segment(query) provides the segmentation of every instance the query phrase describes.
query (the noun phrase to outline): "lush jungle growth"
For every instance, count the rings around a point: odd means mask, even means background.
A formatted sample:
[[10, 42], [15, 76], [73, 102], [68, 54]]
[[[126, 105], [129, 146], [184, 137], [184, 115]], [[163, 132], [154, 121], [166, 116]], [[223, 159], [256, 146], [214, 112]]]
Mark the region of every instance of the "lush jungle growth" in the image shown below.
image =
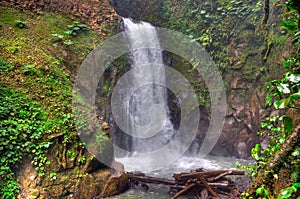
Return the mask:
[[[252, 157], [256, 160], [257, 164], [249, 168], [252, 172], [253, 180], [251, 185], [247, 192], [242, 195], [246, 198], [299, 198], [300, 182], [300, 124], [300, 73], [300, 17], [300, 2], [297, 0], [290, 0], [283, 4], [276, 4], [276, 6], [283, 6], [286, 10], [285, 14], [281, 15], [283, 21], [281, 24], [281, 30], [287, 32], [291, 37], [291, 44], [293, 52], [288, 60], [283, 64], [287, 71], [281, 79], [274, 80], [270, 82], [268, 87], [269, 93], [266, 102], [266, 106], [274, 106], [275, 109], [283, 110], [284, 114], [273, 115], [266, 117], [264, 122], [260, 124], [262, 129], [258, 134], [264, 137], [269, 136], [269, 143], [267, 148], [262, 150], [258, 143], [252, 150]], [[268, 4], [270, 1], [264, 1]]]

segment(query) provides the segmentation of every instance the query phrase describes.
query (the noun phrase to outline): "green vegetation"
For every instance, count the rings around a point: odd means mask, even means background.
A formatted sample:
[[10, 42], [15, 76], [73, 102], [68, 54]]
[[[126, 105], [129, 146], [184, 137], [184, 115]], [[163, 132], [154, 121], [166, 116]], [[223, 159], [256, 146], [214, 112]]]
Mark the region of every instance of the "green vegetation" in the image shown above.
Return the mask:
[[[250, 16], [254, 16], [261, 11], [261, 4], [245, 3], [239, 0], [221, 1], [211, 1], [189, 0], [179, 2], [174, 6], [171, 1], [166, 1], [161, 11], [163, 19], [166, 21], [165, 26], [190, 36], [194, 41], [198, 41], [202, 46], [206, 48], [217, 64], [220, 71], [224, 72], [228, 68], [230, 67], [230, 61], [225, 54], [226, 50], [225, 46], [229, 44], [233, 35], [231, 35], [238, 27], [235, 25], [240, 23]], [[258, 19], [254, 17], [252, 20], [256, 23]]]
[[[15, 198], [20, 191], [20, 187], [16, 178], [16, 172], [21, 162], [26, 158], [30, 158], [39, 175], [51, 181], [55, 181], [60, 178], [70, 180], [57, 171], [46, 170], [51, 167], [47, 153], [53, 148], [58, 151], [57, 156], [63, 169], [71, 169], [65, 165], [70, 161], [78, 163], [80, 168], [84, 167], [94, 159], [83, 152], [84, 146], [78, 137], [75, 127], [71, 110], [72, 90], [72, 81], [81, 62], [85, 57], [102, 39], [87, 26], [70, 17], [45, 12], [38, 16], [30, 12], [22, 12], [13, 8], [0, 6], [0, 137], [0, 196], [4, 199]], [[300, 6], [297, 0], [289, 0], [283, 5], [288, 11], [282, 15], [284, 20], [280, 25], [281, 30], [277, 32], [277, 20], [269, 29], [268, 39], [262, 33], [256, 26], [260, 21], [259, 17], [262, 13], [262, 3], [247, 3], [237, 0], [219, 0], [214, 3], [197, 0], [180, 1], [174, 6], [171, 1], [164, 1], [160, 13], [165, 22], [164, 26], [189, 35], [191, 39], [200, 43], [205, 47], [216, 62], [221, 72], [231, 78], [229, 71], [240, 71], [244, 82], [253, 83], [254, 87], [259, 75], [270, 77], [265, 71], [278, 71], [276, 63], [268, 63], [268, 50], [272, 55], [272, 43], [282, 46], [294, 44], [291, 57], [284, 62], [284, 69], [288, 70], [281, 79], [271, 81], [268, 86], [269, 93], [266, 100], [266, 106], [285, 110], [286, 114], [272, 115], [265, 118], [258, 136], [270, 139], [268, 147], [264, 149], [258, 144], [252, 150], [252, 157], [256, 160], [256, 164], [245, 168], [251, 171], [253, 182], [248, 191], [242, 195], [246, 198], [294, 198], [299, 191], [300, 167], [300, 152], [299, 143], [290, 149], [286, 143], [291, 139], [295, 128], [299, 123], [299, 116], [300, 82], [300, 42], [299, 11]], [[199, 82], [199, 76], [190, 64], [184, 63], [179, 72], [190, 75], [193, 87], [197, 93], [200, 104], [208, 105], [209, 101], [208, 97], [209, 93], [204, 82]], [[103, 86], [99, 96], [105, 98], [112, 92], [111, 86], [117, 77], [112, 77], [109, 70], [101, 82]], [[99, 132], [95, 137], [94, 148], [101, 152], [106, 142], [110, 141], [104, 132]], [[126, 59], [124, 55], [107, 70], [118, 68], [119, 72], [125, 72]], [[93, 132], [92, 127], [88, 127], [90, 118], [77, 121], [77, 128], [84, 129], [88, 132]], [[247, 53], [237, 49], [240, 54], [229, 53], [229, 48], [235, 49], [240, 48], [239, 44], [251, 44], [256, 42], [260, 44], [247, 47]], [[72, 171], [78, 178], [83, 178], [84, 172], [77, 168]], [[242, 91], [232, 89], [232, 93], [239, 93], [241, 97], [246, 98], [247, 88]], [[267, 49], [257, 49], [265, 38]], [[288, 151], [277, 161], [274, 157], [282, 151]], [[178, 59], [169, 55], [176, 64], [183, 62]], [[265, 62], [261, 66], [256, 61], [260, 58]], [[273, 57], [279, 57], [278, 52], [274, 52]], [[78, 99], [79, 103], [84, 104], [83, 99]], [[88, 116], [93, 117], [93, 113], [87, 112]], [[232, 38], [236, 39], [237, 43], [232, 43]], [[244, 19], [249, 23], [243, 24]], [[240, 59], [236, 60], [239, 55]]]
[[[77, 68], [86, 55], [103, 39], [95, 33], [91, 32], [87, 26], [68, 17], [55, 14], [47, 13], [37, 16], [29, 12], [22, 12], [13, 8], [0, 5], [0, 21], [1, 25], [0, 33], [0, 109], [0, 196], [4, 199], [16, 198], [16, 194], [20, 192], [18, 183], [15, 177], [18, 166], [24, 158], [30, 158], [39, 175], [53, 180], [57, 178], [56, 173], [51, 171], [51, 166], [47, 156], [50, 147], [54, 147], [52, 143], [58, 143], [64, 147], [68, 144], [83, 147], [82, 143], [78, 137], [74, 124], [71, 111], [72, 87], [70, 80], [70, 74], [75, 73]], [[57, 45], [57, 39], [51, 35], [57, 33], [63, 33], [66, 39], [63, 45]], [[68, 150], [66, 155], [71, 159], [77, 157], [78, 151]], [[82, 165], [87, 159], [83, 155], [78, 161]]]
[[0, 176], [1, 180], [0, 185], [0, 195], [4, 198], [12, 198], [17, 191], [18, 193], [18, 188], [17, 183], [13, 177], [14, 176], [13, 169], [21, 161], [23, 157], [28, 156], [32, 158], [32, 164], [36, 166], [36, 170], [38, 170], [40, 175], [44, 175], [44, 164], [48, 164], [50, 163], [47, 159], [44, 152], [46, 151], [52, 143], [51, 142], [43, 141], [43, 137], [49, 129], [47, 129], [46, 113], [42, 109], [40, 104], [30, 100], [29, 96], [25, 96], [18, 92], [5, 87], [0, 87], [0, 120], [1, 118], [0, 127], [0, 151], [1, 155], [0, 164]]
[[[257, 134], [260, 136], [269, 138], [269, 143], [267, 148], [262, 150], [258, 143], [252, 150], [252, 156], [258, 163], [247, 168], [251, 173], [254, 178], [251, 187], [242, 196], [246, 198], [295, 198], [300, 186], [300, 171], [299, 173], [300, 163], [299, 133], [295, 129], [299, 124], [299, 117], [297, 113], [300, 109], [299, 98], [300, 100], [300, 64], [299, 53], [300, 48], [298, 35], [300, 31], [300, 27], [298, 27], [298, 22], [300, 18], [300, 5], [293, 0], [289, 0], [287, 3], [282, 5], [287, 8], [287, 13], [281, 16], [285, 19], [281, 24], [281, 28], [287, 30], [293, 38], [293, 43], [295, 46], [295, 54], [284, 63], [284, 67], [290, 69], [284, 75], [282, 79], [272, 80], [268, 86], [269, 93], [266, 100], [266, 106], [270, 106], [273, 101], [274, 109], [284, 109], [287, 114], [281, 115], [273, 115], [266, 117], [264, 122], [261, 123], [262, 131]], [[283, 178], [284, 182], [280, 182]]]
[[71, 40], [71, 39], [79, 34], [84, 32], [88, 30], [88, 26], [77, 21], [74, 21], [73, 24], [67, 26], [69, 29], [65, 31], [64, 30], [64, 35], [56, 33], [52, 34], [53, 37], [57, 38], [56, 42], [61, 42], [66, 45], [71, 45], [75, 43]]
[[21, 29], [26, 27], [26, 22], [24, 21], [19, 20], [15, 20], [15, 24], [18, 28], [22, 28]]
[[0, 72], [6, 72], [13, 69], [14, 66], [11, 64], [7, 63], [4, 59], [0, 58]]

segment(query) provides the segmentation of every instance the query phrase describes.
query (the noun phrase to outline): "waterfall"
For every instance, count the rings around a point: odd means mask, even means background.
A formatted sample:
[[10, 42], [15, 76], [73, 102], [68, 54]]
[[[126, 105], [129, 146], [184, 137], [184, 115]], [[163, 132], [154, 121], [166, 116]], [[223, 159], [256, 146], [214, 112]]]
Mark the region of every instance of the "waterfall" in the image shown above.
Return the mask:
[[[126, 39], [132, 50], [139, 47], [141, 43], [151, 43], [152, 46], [155, 46], [155, 49], [141, 49], [130, 52], [128, 57], [132, 74], [130, 79], [125, 79], [130, 86], [131, 84], [139, 85], [132, 94], [129, 101], [125, 100], [122, 108], [125, 110], [123, 114], [127, 114], [128, 121], [126, 122], [130, 125], [124, 130], [130, 135], [123, 135], [118, 138], [115, 135], [114, 141], [116, 145], [123, 146], [123, 149], [129, 153], [125, 155], [116, 149], [115, 153], [115, 157], [134, 156], [134, 154], [148, 153], [156, 150], [164, 146], [169, 143], [171, 139], [175, 136], [176, 132], [170, 119], [169, 113], [167, 89], [162, 85], [151, 83], [144, 85], [140, 85], [138, 82], [140, 78], [146, 79], [150, 82], [165, 82], [166, 80], [164, 67], [162, 67], [163, 61], [163, 56], [158, 36], [155, 27], [148, 23], [144, 22], [133, 22], [131, 19], [123, 18], [124, 25], [123, 27], [126, 32]], [[136, 125], [131, 125], [130, 123], [134, 123]]]

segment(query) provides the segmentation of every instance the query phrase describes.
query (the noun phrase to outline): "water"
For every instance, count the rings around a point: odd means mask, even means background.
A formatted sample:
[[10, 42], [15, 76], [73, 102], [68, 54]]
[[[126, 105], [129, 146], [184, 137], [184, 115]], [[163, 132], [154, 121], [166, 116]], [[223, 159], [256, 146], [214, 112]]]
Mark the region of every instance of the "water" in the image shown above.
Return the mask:
[[[123, 110], [120, 118], [122, 118], [121, 125], [118, 123], [119, 127], [128, 134], [121, 139], [115, 136], [114, 142], [119, 146], [123, 146], [123, 150], [115, 149], [115, 157], [134, 156], [139, 158], [138, 154], [149, 153], [161, 148], [170, 142], [176, 132], [170, 119], [169, 114], [167, 90], [163, 85], [165, 84], [165, 70], [163, 66], [163, 56], [156, 30], [151, 24], [144, 22], [134, 22], [130, 19], [123, 18], [124, 30], [126, 30], [126, 38], [132, 50], [140, 47], [141, 43], [146, 44], [151, 44], [152, 49], [140, 49], [132, 51], [129, 56], [130, 66], [130, 71], [123, 78], [124, 85], [120, 91], [121, 95], [126, 96], [122, 102], [122, 106]], [[124, 150], [129, 152], [124, 154]]]
[[[123, 136], [115, 135], [114, 139], [114, 143], [123, 149], [115, 148], [115, 157], [116, 161], [123, 163], [126, 171], [141, 171], [149, 176], [172, 179], [172, 175], [175, 173], [187, 172], [193, 169], [202, 168], [215, 170], [222, 169], [236, 169], [236, 164], [248, 165], [250, 161], [241, 160], [237, 160], [233, 158], [215, 157], [208, 156], [205, 158], [200, 158], [196, 156], [190, 157], [183, 156], [176, 161], [170, 164], [165, 167], [161, 167], [154, 170], [150, 169], [168, 156], [173, 156], [172, 151], [168, 154], [161, 154], [157, 156], [151, 156], [147, 157], [148, 154], [168, 144], [172, 138], [176, 135], [176, 131], [169, 117], [168, 98], [166, 88], [154, 82], [160, 82], [162, 85], [166, 80], [164, 68], [158, 66], [163, 64], [163, 56], [156, 30], [151, 24], [144, 22], [134, 22], [130, 19], [123, 18], [124, 28], [127, 32], [126, 38], [131, 47], [136, 49], [143, 43], [151, 43], [154, 48], [150, 49], [141, 49], [131, 52], [129, 58], [131, 67], [129, 72], [131, 72], [127, 79], [124, 80], [124, 84], [129, 86], [119, 90], [120, 94], [126, 96], [131, 89], [133, 90], [128, 97], [124, 97], [122, 108], [123, 108], [122, 117], [124, 120], [120, 128], [129, 135]], [[149, 185], [149, 190], [145, 191], [142, 187], [130, 190], [123, 194], [110, 198], [117, 199], [136, 199], [140, 198], [145, 199], [161, 199], [170, 198], [168, 191], [168, 187], [161, 185]], [[146, 80], [154, 83], [142, 84], [138, 83], [142, 80]]]
[[[160, 177], [172, 179], [172, 175], [175, 173], [187, 172], [194, 169], [201, 168], [216, 170], [223, 169], [237, 169], [235, 164], [239, 164], [247, 166], [252, 162], [248, 160], [244, 160], [240, 159], [219, 157], [209, 156], [204, 157], [206, 158], [188, 157], [183, 157], [166, 167], [160, 170], [146, 173], [147, 176]], [[141, 187], [135, 188], [137, 189], [132, 189], [124, 193], [117, 196], [111, 197], [111, 199], [168, 199], [172, 197], [168, 192], [168, 187], [161, 185], [149, 185], [149, 190], [147, 191]], [[128, 171], [134, 170], [134, 164], [133, 166], [129, 158], [121, 158], [116, 160], [121, 162], [125, 165], [125, 169]], [[243, 179], [241, 183], [245, 186], [245, 183], [249, 181], [247, 176], [242, 177], [238, 177], [232, 176], [233, 180], [237, 180], [239, 178]]]

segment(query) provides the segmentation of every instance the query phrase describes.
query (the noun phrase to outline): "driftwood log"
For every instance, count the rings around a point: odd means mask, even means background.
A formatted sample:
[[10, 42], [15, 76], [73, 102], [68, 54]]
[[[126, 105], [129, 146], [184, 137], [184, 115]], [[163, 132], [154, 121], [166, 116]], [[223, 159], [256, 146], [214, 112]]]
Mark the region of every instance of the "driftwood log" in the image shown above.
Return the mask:
[[131, 172], [127, 173], [131, 184], [134, 185], [149, 183], [152, 184], [160, 184], [164, 185], [169, 186], [170, 190], [169, 193], [172, 193], [174, 195], [171, 199], [176, 199], [183, 195], [190, 195], [197, 198], [236, 198], [238, 193], [237, 189], [235, 187], [234, 182], [229, 178], [224, 177], [230, 175], [244, 175], [246, 172], [239, 170], [217, 170], [213, 171], [200, 168], [201, 169], [194, 170], [187, 173], [182, 173], [174, 174], [173, 177], [175, 179], [170, 179], [160, 178], [148, 176], [142, 173], [133, 173]]

